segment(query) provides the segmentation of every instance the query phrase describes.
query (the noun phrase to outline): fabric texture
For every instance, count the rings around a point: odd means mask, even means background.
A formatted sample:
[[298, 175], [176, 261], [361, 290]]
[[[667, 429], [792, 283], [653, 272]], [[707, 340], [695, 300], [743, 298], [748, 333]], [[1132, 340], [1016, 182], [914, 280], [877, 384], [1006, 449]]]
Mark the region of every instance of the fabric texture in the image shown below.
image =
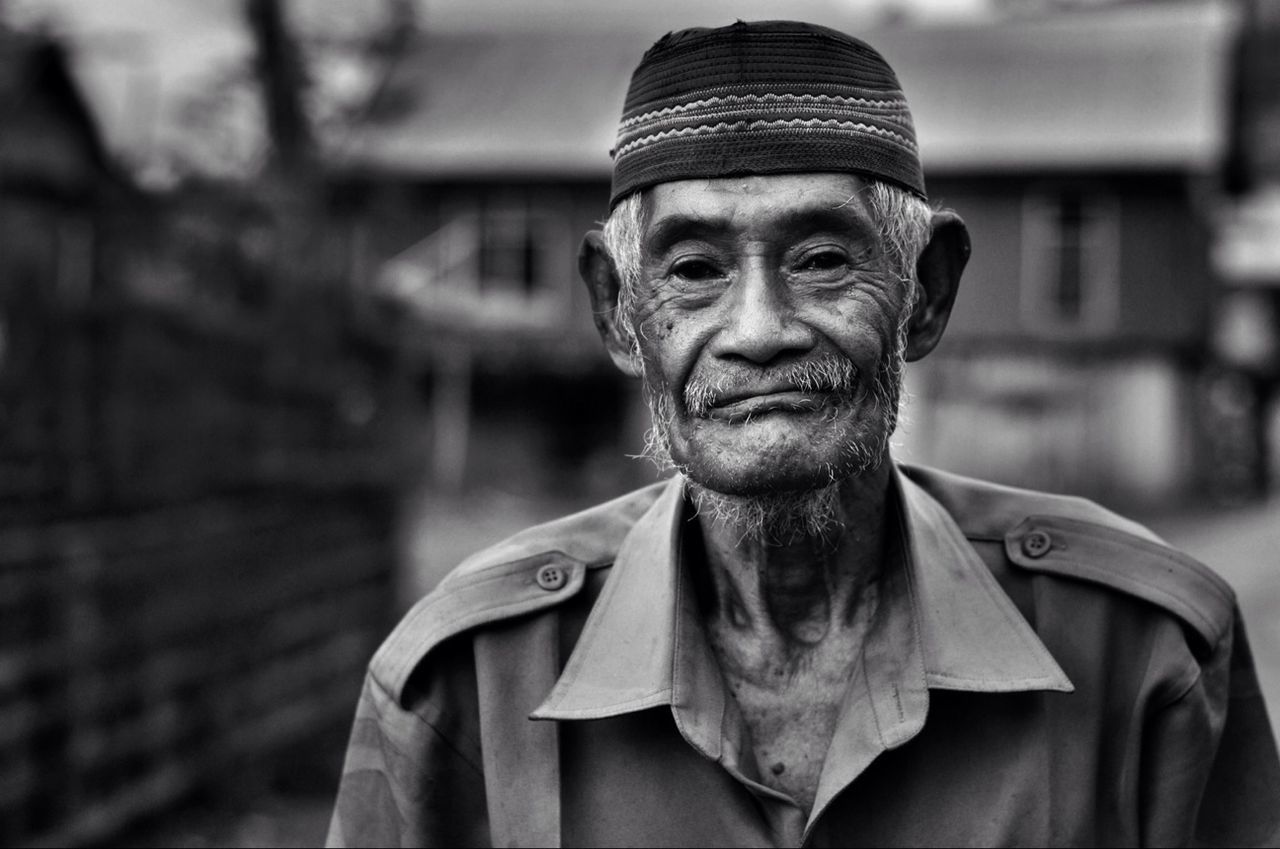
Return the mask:
[[[446, 635], [410, 614], [372, 664], [359, 706], [329, 838], [331, 845], [741, 845], [769, 846], [998, 845], [1257, 845], [1279, 837], [1280, 766], [1242, 625], [1219, 578], [1162, 545], [1149, 532], [1088, 502], [999, 487], [920, 468], [902, 467], [895, 480], [901, 554], [886, 569], [877, 610], [846, 696], [811, 813], [761, 782], [744, 722], [723, 683], [702, 629], [684, 545], [690, 510], [679, 478], [524, 533], [469, 561], [419, 608], [453, 621], [465, 608], [468, 625]], [[583, 571], [579, 589], [547, 607], [509, 614], [504, 605], [523, 596], [553, 555]], [[1142, 577], [1142, 593], [1087, 574], [1100, 568]], [[1027, 544], [1029, 516], [1047, 545]], [[1052, 567], [1026, 568], [1027, 562], [1053, 559]], [[488, 599], [465, 594], [484, 585]]]
[[615, 147], [611, 206], [633, 192], [662, 182], [754, 174], [837, 172], [862, 174], [885, 180], [925, 198], [925, 186], [909, 107], [894, 72], [879, 53], [862, 41], [828, 28], [796, 22], [768, 21], [668, 33], [647, 52], [633, 74]]

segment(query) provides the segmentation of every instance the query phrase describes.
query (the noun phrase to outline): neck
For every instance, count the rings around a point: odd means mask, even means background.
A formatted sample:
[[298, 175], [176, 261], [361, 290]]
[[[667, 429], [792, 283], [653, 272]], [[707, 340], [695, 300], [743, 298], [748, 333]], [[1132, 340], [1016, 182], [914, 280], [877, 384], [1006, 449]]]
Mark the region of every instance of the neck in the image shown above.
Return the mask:
[[890, 483], [890, 467], [887, 462], [877, 469], [839, 483], [833, 502], [839, 520], [825, 532], [797, 533], [772, 541], [743, 527], [740, 519], [731, 513], [706, 511], [699, 514], [709, 580], [709, 615], [719, 626], [748, 632], [756, 639], [782, 650], [787, 656], [800, 657], [832, 633], [852, 628], [864, 588], [875, 578], [884, 556], [886, 504]]

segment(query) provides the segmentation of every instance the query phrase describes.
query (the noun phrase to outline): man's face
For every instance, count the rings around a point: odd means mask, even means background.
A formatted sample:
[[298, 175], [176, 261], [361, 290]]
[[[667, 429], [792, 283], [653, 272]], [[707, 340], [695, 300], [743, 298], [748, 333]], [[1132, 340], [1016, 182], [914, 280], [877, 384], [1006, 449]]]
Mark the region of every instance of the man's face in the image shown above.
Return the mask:
[[644, 363], [646, 388], [675, 463], [700, 485], [724, 494], [747, 496], [819, 488], [871, 467], [881, 459], [894, 422], [902, 357], [898, 337], [907, 289], [887, 268], [878, 230], [864, 202], [859, 177], [836, 174], [802, 174], [684, 181], [657, 185], [649, 193], [633, 322]]

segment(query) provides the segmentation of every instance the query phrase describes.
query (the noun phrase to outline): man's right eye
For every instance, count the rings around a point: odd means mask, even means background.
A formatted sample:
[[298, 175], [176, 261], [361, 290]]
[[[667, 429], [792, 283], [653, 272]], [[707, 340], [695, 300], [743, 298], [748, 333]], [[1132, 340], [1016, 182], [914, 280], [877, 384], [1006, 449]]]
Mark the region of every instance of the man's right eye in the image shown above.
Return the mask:
[[687, 280], [698, 281], [712, 279], [720, 276], [720, 270], [708, 261], [699, 259], [691, 259], [678, 262], [671, 268], [671, 274]]

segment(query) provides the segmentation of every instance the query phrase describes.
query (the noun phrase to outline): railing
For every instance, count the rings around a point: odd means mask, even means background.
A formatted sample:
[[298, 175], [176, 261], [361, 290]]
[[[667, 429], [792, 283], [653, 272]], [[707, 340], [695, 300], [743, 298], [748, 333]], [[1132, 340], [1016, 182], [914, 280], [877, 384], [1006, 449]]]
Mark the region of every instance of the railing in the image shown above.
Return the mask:
[[523, 283], [483, 273], [483, 224], [477, 214], [460, 212], [418, 243], [384, 263], [375, 284], [386, 297], [404, 306], [417, 321], [436, 331], [474, 339], [482, 344], [486, 338], [506, 335], [547, 336], [558, 332], [564, 323], [564, 300], [560, 288], [570, 281], [550, 280], [529, 293]]

